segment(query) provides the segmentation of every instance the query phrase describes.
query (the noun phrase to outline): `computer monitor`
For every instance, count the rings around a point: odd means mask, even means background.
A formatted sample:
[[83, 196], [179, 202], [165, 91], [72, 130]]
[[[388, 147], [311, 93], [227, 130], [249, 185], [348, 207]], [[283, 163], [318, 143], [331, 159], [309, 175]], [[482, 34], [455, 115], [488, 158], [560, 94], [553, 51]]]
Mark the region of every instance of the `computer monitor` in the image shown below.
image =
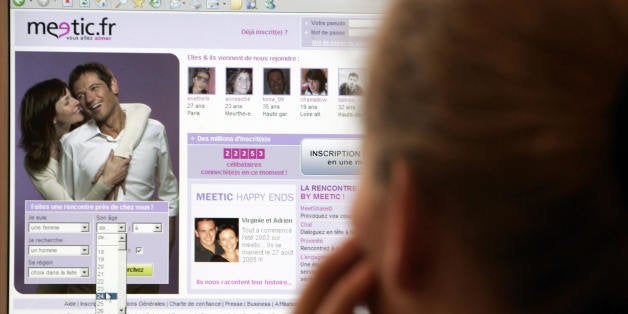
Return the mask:
[[[350, 206], [355, 193], [360, 162], [361, 102], [367, 73], [365, 65], [369, 45], [386, 1], [216, 0], [10, 0], [9, 5], [9, 71], [2, 77], [9, 79], [8, 138], [9, 177], [8, 182], [9, 246], [8, 305], [11, 313], [179, 313], [289, 313], [300, 290], [322, 257], [351, 233]], [[96, 176], [104, 165], [106, 175]]]

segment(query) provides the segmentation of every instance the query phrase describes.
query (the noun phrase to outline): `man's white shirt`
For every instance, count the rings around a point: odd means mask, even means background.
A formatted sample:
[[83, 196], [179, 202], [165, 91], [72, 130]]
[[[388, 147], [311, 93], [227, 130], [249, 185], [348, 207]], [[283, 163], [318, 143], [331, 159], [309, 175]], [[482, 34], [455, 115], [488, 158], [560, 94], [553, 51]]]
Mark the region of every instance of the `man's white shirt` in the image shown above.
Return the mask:
[[[118, 200], [125, 201], [146, 201], [155, 200], [154, 194], [156, 190], [156, 200], [169, 201], [169, 216], [175, 216], [178, 211], [178, 187], [177, 180], [172, 170], [172, 164], [167, 143], [166, 133], [163, 124], [150, 118], [138, 145], [134, 150], [129, 167], [129, 171], [125, 181], [126, 193], [118, 193]], [[92, 186], [92, 178], [106, 161], [110, 152], [118, 145], [118, 141], [124, 130], [115, 138], [102, 133], [95, 122], [92, 120], [62, 137], [61, 141], [63, 153], [61, 160], [61, 181], [68, 194], [74, 199], [83, 199], [89, 192]]]

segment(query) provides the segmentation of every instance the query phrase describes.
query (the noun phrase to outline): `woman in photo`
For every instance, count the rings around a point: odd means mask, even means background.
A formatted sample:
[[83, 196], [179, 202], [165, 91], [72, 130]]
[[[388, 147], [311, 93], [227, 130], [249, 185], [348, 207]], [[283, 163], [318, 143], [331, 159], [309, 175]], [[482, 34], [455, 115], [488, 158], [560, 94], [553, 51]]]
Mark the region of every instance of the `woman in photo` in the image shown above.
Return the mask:
[[326, 87], [327, 83], [327, 79], [325, 73], [320, 69], [311, 69], [306, 72], [305, 77], [306, 81], [304, 85], [304, 90], [303, 94], [310, 96], [326, 96], [327, 94]]
[[229, 75], [227, 83], [227, 93], [241, 95], [252, 94], [252, 73], [251, 69], [234, 69], [234, 71]]
[[[21, 102], [21, 134], [20, 146], [25, 152], [24, 167], [34, 185], [45, 200], [73, 200], [58, 181], [60, 166], [59, 159], [61, 155], [59, 140], [74, 127], [81, 124], [85, 119], [78, 101], [71, 94], [66, 83], [59, 79], [54, 78], [37, 83], [28, 89]], [[118, 190], [115, 186], [121, 184], [123, 189], [123, 182], [126, 176], [132, 151], [141, 138], [151, 110], [148, 106], [141, 104], [132, 104], [123, 107], [127, 117], [125, 130], [125, 134], [121, 136], [117, 149], [111, 153], [109, 158], [94, 178], [92, 189], [85, 199], [90, 200], [100, 200], [114, 198]]]
[[220, 245], [223, 249], [224, 253], [220, 255], [216, 255], [212, 258], [212, 262], [239, 262], [239, 251], [238, 247], [239, 240], [236, 229], [233, 225], [222, 225], [219, 229], [217, 237]]

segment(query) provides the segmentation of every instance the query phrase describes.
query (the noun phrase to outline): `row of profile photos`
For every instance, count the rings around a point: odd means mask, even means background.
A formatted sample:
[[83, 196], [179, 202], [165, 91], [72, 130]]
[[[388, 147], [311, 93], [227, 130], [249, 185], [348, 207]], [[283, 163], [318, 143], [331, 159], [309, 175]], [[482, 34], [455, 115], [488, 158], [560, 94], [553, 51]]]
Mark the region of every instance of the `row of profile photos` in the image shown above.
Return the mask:
[[[286, 95], [325, 96], [329, 95], [328, 76], [328, 70], [323, 68], [300, 69], [300, 83], [296, 89], [291, 87], [291, 68], [264, 68], [263, 73], [263, 95]], [[254, 73], [253, 68], [226, 68], [225, 79], [225, 93], [239, 95], [254, 94], [253, 77]], [[190, 67], [188, 71], [189, 79], [188, 94], [216, 94], [216, 69], [204, 67]], [[338, 95], [347, 96], [358, 96], [363, 93], [362, 80], [362, 71], [358, 69], [338, 69]]]

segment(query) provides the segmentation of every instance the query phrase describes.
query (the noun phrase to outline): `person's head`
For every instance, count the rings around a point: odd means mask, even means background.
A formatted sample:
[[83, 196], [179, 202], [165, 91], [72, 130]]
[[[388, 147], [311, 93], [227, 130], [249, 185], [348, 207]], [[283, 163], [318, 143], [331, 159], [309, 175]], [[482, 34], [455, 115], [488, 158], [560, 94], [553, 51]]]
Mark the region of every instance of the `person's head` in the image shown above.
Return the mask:
[[307, 88], [314, 94], [319, 94], [325, 91], [325, 88], [327, 81], [326, 77], [324, 73], [321, 69], [311, 69], [307, 71], [305, 76], [307, 84]]
[[218, 232], [218, 242], [226, 253], [230, 253], [235, 252], [238, 248], [238, 234], [236, 228], [232, 225], [221, 225]]
[[217, 229], [216, 225], [214, 220], [210, 218], [197, 218], [196, 221], [195, 232], [194, 230], [195, 237], [199, 239], [200, 244], [207, 249], [214, 251], [215, 249], [215, 244]]
[[359, 76], [356, 72], [352, 72], [348, 74], [347, 81], [347, 87], [348, 87], [350, 91], [354, 91], [358, 85], [359, 80]]
[[252, 77], [250, 69], [238, 69], [233, 71], [229, 77], [227, 83], [227, 90], [228, 94], [251, 94]]
[[35, 170], [40, 170], [45, 167], [50, 157], [50, 146], [59, 139], [61, 135], [69, 131], [71, 126], [84, 120], [84, 118], [77, 100], [72, 97], [65, 82], [56, 78], [40, 82], [30, 87], [22, 98], [20, 110], [21, 136], [20, 146], [26, 151], [26, 162], [28, 167]]
[[103, 65], [99, 63], [92, 62], [79, 65], [74, 68], [70, 74], [69, 79], [70, 90], [75, 98], [78, 99], [85, 113], [97, 122], [102, 122], [107, 120], [115, 110], [119, 110], [119, 101], [118, 97], [119, 89], [117, 81], [110, 70]]
[[194, 75], [192, 81], [192, 85], [191, 87], [192, 93], [203, 93], [203, 91], [206, 91], [210, 78], [211, 77], [208, 69], [206, 68], [196, 68], [194, 71]]
[[[589, 300], [587, 284], [598, 285], [608, 279], [605, 271], [615, 272], [619, 247], [625, 244], [625, 205], [620, 203], [612, 155], [613, 101], [627, 64], [628, 4], [616, 1], [515, 1], [396, 1], [384, 22], [370, 63], [365, 105], [364, 163], [360, 191], [353, 209], [355, 235], [372, 260], [388, 302], [427, 302], [419, 297], [436, 284], [435, 272], [454, 266], [475, 267], [493, 289], [495, 301], [520, 309], [562, 309]], [[437, 283], [446, 290], [465, 277], [453, 275]], [[447, 262], [441, 256], [464, 256]]]
[[285, 88], [285, 81], [283, 73], [283, 71], [279, 69], [272, 69], [267, 72], [267, 80], [269, 88], [270, 88], [271, 94], [284, 94]]

